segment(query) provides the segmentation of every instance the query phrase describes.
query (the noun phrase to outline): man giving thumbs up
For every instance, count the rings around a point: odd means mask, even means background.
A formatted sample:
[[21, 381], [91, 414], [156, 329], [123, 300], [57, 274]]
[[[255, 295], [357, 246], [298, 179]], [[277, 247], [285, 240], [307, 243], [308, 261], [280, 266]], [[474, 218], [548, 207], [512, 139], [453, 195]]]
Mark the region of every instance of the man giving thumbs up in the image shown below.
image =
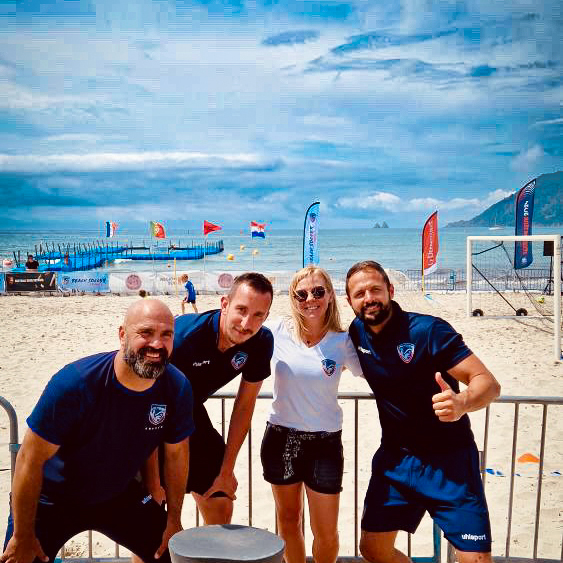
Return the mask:
[[[375, 395], [382, 429], [382, 442], [372, 461], [372, 474], [364, 502], [360, 548], [362, 554], [370, 563], [408, 563], [410, 558], [393, 547], [399, 529], [414, 533], [426, 509], [457, 550], [459, 563], [491, 563], [491, 540], [489, 516], [479, 471], [479, 458], [467, 413], [485, 407], [500, 394], [500, 387], [493, 375], [465, 344], [461, 336], [444, 319], [405, 311], [393, 300], [394, 288], [382, 266], [374, 261], [356, 263], [348, 272], [346, 283], [347, 299], [356, 316], [349, 329], [364, 375]], [[459, 382], [466, 386], [461, 392]]]

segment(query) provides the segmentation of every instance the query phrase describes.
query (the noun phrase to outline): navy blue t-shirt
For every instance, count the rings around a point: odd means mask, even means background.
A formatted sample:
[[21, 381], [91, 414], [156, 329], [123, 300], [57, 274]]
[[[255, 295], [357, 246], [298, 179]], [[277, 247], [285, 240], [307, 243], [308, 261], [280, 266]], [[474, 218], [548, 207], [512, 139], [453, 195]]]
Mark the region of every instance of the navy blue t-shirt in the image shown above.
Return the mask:
[[185, 289], [186, 289], [188, 295], [187, 296], [189, 301], [195, 301], [196, 299], [196, 292], [193, 283], [189, 280], [188, 280], [185, 285]]
[[139, 392], [128, 389], [117, 380], [114, 369], [115, 351], [90, 356], [67, 365], [51, 378], [27, 422], [29, 428], [45, 440], [60, 447], [55, 455], [44, 464], [42, 495], [46, 499], [76, 501], [88, 504], [106, 501], [125, 490], [151, 452], [162, 442], [177, 443], [193, 433], [195, 428], [192, 417], [193, 398], [189, 382], [174, 366], [168, 365], [166, 370], [149, 389]]
[[393, 313], [390, 320], [380, 333], [374, 334], [358, 317], [350, 324], [349, 333], [356, 349], [364, 375], [375, 395], [382, 429], [382, 444], [401, 447], [417, 453], [444, 450], [466, 445], [474, 439], [467, 414], [454, 422], [441, 422], [433, 411], [432, 396], [441, 391], [434, 377], [437, 370], [455, 392], [459, 392], [459, 382], [446, 372], [472, 353], [459, 334], [446, 321], [433, 316], [403, 311], [397, 303], [393, 301]]
[[232, 380], [241, 373], [245, 380], [251, 382], [260, 382], [270, 375], [270, 363], [273, 351], [273, 336], [270, 330], [263, 327], [247, 341], [221, 352], [218, 349], [220, 309], [199, 314], [182, 315], [175, 319], [174, 347], [171, 361], [191, 382], [195, 403], [203, 403], [214, 393]]

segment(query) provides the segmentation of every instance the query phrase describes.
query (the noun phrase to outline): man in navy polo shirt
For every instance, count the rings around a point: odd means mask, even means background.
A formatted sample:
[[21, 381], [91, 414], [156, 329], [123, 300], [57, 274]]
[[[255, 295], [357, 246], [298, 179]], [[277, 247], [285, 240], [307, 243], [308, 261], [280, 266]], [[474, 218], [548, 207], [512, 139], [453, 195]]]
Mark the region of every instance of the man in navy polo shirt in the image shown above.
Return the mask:
[[[173, 346], [173, 317], [168, 307], [157, 299], [139, 300], [128, 309], [123, 324], [119, 329], [120, 349], [116, 352], [103, 353], [81, 359], [66, 366], [53, 376], [27, 421], [29, 427], [17, 457], [11, 497], [11, 509], [1, 563], [52, 562], [62, 545], [76, 534], [93, 528], [141, 556], [145, 562], [171, 562], [167, 547], [169, 538], [181, 528], [180, 517], [187, 475], [188, 453], [188, 437], [194, 430], [191, 386], [182, 373], [168, 362]], [[155, 449], [163, 442], [167, 510], [153, 499], [134, 477]]]
[[[394, 288], [382, 266], [375, 261], [356, 263], [347, 273], [346, 288], [348, 301], [357, 317], [351, 324], [349, 332], [358, 354], [364, 375], [375, 395], [382, 429], [382, 442], [372, 460], [372, 475], [365, 498], [360, 549], [363, 556], [372, 563], [408, 563], [410, 558], [393, 547], [399, 529], [414, 533], [426, 509], [456, 549], [460, 563], [491, 562], [491, 538], [488, 511], [480, 476], [478, 454], [467, 413], [485, 407], [501, 393], [499, 384], [490, 372], [465, 344], [461, 336], [445, 321], [436, 317], [403, 311], [393, 299]], [[468, 387], [459, 392], [460, 380]]]
[[[190, 466], [187, 491], [192, 493], [206, 524], [225, 524], [231, 521], [237, 483], [234, 473], [236, 458], [249, 429], [256, 399], [263, 380], [270, 375], [270, 363], [273, 351], [273, 337], [270, 330], [261, 326], [268, 316], [273, 297], [273, 289], [269, 280], [260, 274], [251, 272], [240, 275], [235, 279], [228, 295], [222, 297], [220, 309], [198, 314], [183, 315], [175, 319], [174, 350], [170, 361], [183, 372], [191, 383], [194, 395], [194, 417], [196, 431], [190, 440], [190, 458], [194, 461]], [[233, 407], [226, 445], [219, 433], [214, 429], [204, 406], [206, 399], [242, 373], [242, 377]]]

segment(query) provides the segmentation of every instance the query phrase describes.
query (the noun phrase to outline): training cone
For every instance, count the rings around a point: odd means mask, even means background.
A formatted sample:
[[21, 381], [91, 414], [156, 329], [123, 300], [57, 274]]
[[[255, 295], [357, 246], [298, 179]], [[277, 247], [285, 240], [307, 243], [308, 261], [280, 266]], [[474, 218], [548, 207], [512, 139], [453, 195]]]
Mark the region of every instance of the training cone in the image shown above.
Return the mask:
[[530, 453], [524, 453], [518, 458], [518, 462], [525, 463], [539, 463], [540, 459], [536, 456]]

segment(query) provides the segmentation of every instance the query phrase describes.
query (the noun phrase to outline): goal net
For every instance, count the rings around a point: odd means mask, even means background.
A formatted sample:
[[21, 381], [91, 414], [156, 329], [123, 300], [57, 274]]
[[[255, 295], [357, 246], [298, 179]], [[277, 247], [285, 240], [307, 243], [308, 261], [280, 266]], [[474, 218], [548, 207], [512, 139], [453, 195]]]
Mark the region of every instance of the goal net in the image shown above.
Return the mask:
[[527, 316], [540, 317], [553, 324], [554, 338], [554, 351], [557, 360], [561, 359], [561, 321], [562, 317], [561, 298], [561, 235], [531, 235], [527, 236], [467, 236], [467, 314], [487, 318], [503, 318], [515, 316]]

